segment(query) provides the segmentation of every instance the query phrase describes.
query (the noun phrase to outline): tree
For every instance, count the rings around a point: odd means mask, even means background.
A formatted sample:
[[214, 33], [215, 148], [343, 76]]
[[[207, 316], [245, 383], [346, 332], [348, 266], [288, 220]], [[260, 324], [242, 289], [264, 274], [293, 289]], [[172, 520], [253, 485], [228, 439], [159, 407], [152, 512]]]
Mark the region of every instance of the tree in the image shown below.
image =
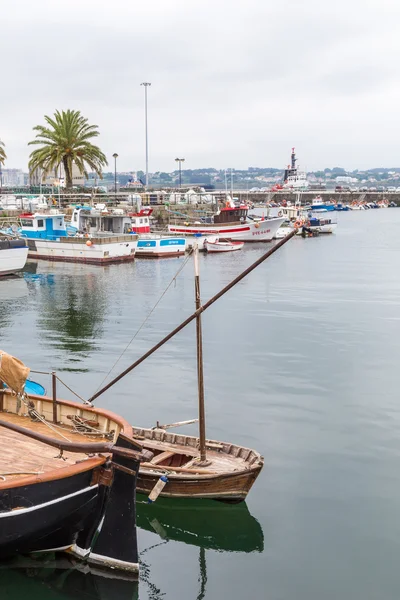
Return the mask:
[[4, 144], [0, 139], [0, 164], [3, 164], [4, 166], [4, 163], [7, 157], [4, 148]]
[[53, 118], [44, 116], [48, 126], [37, 125], [32, 129], [37, 132], [35, 140], [31, 141], [28, 145], [41, 145], [41, 147], [32, 151], [30, 155], [29, 168], [31, 174], [38, 168], [42, 170], [43, 178], [58, 168], [61, 163], [63, 164], [67, 189], [72, 187], [72, 168], [74, 163], [77, 167], [79, 172], [87, 177], [87, 166], [102, 179], [102, 167], [108, 164], [105, 156], [98, 146], [91, 144], [90, 139], [99, 136], [98, 125], [88, 125], [88, 120], [81, 115], [80, 111], [69, 110], [65, 111], [56, 111]]

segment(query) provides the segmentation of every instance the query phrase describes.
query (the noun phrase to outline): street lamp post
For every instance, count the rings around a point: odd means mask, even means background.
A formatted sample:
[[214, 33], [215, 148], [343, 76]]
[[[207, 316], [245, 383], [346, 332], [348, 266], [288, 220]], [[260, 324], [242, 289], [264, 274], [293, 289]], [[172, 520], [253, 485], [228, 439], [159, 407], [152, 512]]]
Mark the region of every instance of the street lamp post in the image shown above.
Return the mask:
[[116, 163], [118, 156], [117, 152], [113, 154], [114, 162], [114, 187], [115, 201], [116, 203], [117, 187], [117, 167]]
[[146, 179], [145, 181], [146, 185], [146, 189], [147, 191], [149, 181], [148, 166], [148, 128], [147, 107], [147, 88], [152, 85], [151, 84], [150, 82], [144, 82], [139, 85], [144, 86], [145, 94], [145, 134], [146, 168]]
[[179, 163], [179, 185], [180, 189], [182, 187], [181, 172], [181, 164], [186, 160], [183, 158], [176, 158], [175, 161]]

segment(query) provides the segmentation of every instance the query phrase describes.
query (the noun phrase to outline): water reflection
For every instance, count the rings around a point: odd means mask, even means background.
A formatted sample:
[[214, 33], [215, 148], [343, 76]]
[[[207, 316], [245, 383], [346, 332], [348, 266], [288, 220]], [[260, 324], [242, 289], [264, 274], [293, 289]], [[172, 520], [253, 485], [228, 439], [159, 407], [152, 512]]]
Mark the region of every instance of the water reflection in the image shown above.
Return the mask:
[[34, 262], [29, 263], [24, 275], [32, 294], [36, 295], [38, 314], [37, 323], [43, 337], [52, 347], [65, 351], [70, 355], [75, 355], [74, 360], [78, 360], [98, 348], [98, 340], [102, 337], [104, 316], [107, 304], [107, 298], [103, 280], [99, 276], [99, 272], [86, 265], [84, 269], [73, 269], [68, 271], [57, 269], [57, 265], [42, 265]]
[[161, 542], [143, 550], [140, 554], [140, 581], [146, 585], [150, 600], [159, 600], [165, 596], [164, 592], [152, 582], [151, 573], [151, 567], [148, 562], [152, 550], [161, 545], [166, 545], [171, 541], [181, 542], [199, 547], [198, 562], [198, 592], [195, 600], [202, 600], [206, 597], [207, 579], [207, 550], [213, 550], [240, 553], [262, 552], [264, 547], [264, 538], [262, 529], [256, 518], [251, 515], [247, 506], [244, 502], [238, 505], [229, 506], [213, 501], [197, 501], [158, 499], [155, 504], [147, 504], [146, 499], [139, 495], [138, 500], [137, 524], [140, 528], [157, 534], [161, 538]]
[[56, 558], [47, 556], [35, 559], [21, 557], [17, 559], [0, 563], [0, 581], [1, 597], [10, 600], [19, 600], [27, 598], [33, 600], [138, 600], [138, 582], [129, 579], [95, 571], [84, 565], [73, 561], [67, 558]]
[[28, 287], [23, 277], [19, 276], [12, 276], [8, 277], [0, 277], [0, 329], [10, 328], [13, 324], [13, 316], [23, 311], [26, 305], [26, 299], [28, 295]]
[[173, 540], [209, 549], [231, 552], [262, 552], [264, 547], [264, 538], [262, 529], [256, 518], [252, 516], [245, 502], [235, 505], [227, 505], [213, 501], [190, 501], [177, 499], [171, 500], [160, 498], [153, 504], [147, 504], [145, 497], [138, 495], [138, 504], [137, 523], [140, 528], [157, 534], [164, 540]]

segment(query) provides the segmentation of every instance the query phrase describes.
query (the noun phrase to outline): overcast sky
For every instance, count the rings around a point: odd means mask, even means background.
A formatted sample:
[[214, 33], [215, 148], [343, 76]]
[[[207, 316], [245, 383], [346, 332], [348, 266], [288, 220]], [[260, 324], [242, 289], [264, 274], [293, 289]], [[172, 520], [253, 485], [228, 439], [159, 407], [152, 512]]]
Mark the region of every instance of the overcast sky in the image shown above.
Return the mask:
[[9, 160], [5, 166], [26, 168], [33, 126], [56, 109], [77, 109], [100, 128], [99, 144], [112, 164], [111, 154], [118, 152], [118, 170], [145, 169], [144, 126], [144, 89], [139, 83], [149, 81], [149, 171], [175, 170], [175, 157], [186, 157], [185, 168], [269, 166], [283, 168], [289, 159], [291, 145], [296, 147], [300, 167], [312, 170], [325, 167], [365, 168], [379, 166], [400, 166], [399, 145], [400, 80], [399, 67], [400, 36], [399, 32], [400, 2], [396, 0], [311, 0], [297, 1], [274, 0], [150, 0], [140, 3], [129, 0], [1, 0], [0, 71], [0, 138], [6, 143]]

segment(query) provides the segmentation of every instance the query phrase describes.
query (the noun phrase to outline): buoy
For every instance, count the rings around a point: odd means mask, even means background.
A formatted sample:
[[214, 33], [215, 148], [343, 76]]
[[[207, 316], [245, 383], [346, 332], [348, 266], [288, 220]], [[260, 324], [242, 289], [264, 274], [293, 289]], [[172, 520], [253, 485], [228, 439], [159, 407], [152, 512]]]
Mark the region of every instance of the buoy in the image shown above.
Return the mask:
[[168, 479], [166, 475], [162, 475], [159, 479], [150, 493], [148, 497], [148, 503], [154, 503], [162, 491], [168, 481]]
[[255, 224], [256, 229], [257, 228], [261, 227], [260, 226], [260, 225], [257, 221]]
[[92, 247], [92, 243], [89, 239], [86, 243], [86, 245], [90, 247], [91, 245]]

